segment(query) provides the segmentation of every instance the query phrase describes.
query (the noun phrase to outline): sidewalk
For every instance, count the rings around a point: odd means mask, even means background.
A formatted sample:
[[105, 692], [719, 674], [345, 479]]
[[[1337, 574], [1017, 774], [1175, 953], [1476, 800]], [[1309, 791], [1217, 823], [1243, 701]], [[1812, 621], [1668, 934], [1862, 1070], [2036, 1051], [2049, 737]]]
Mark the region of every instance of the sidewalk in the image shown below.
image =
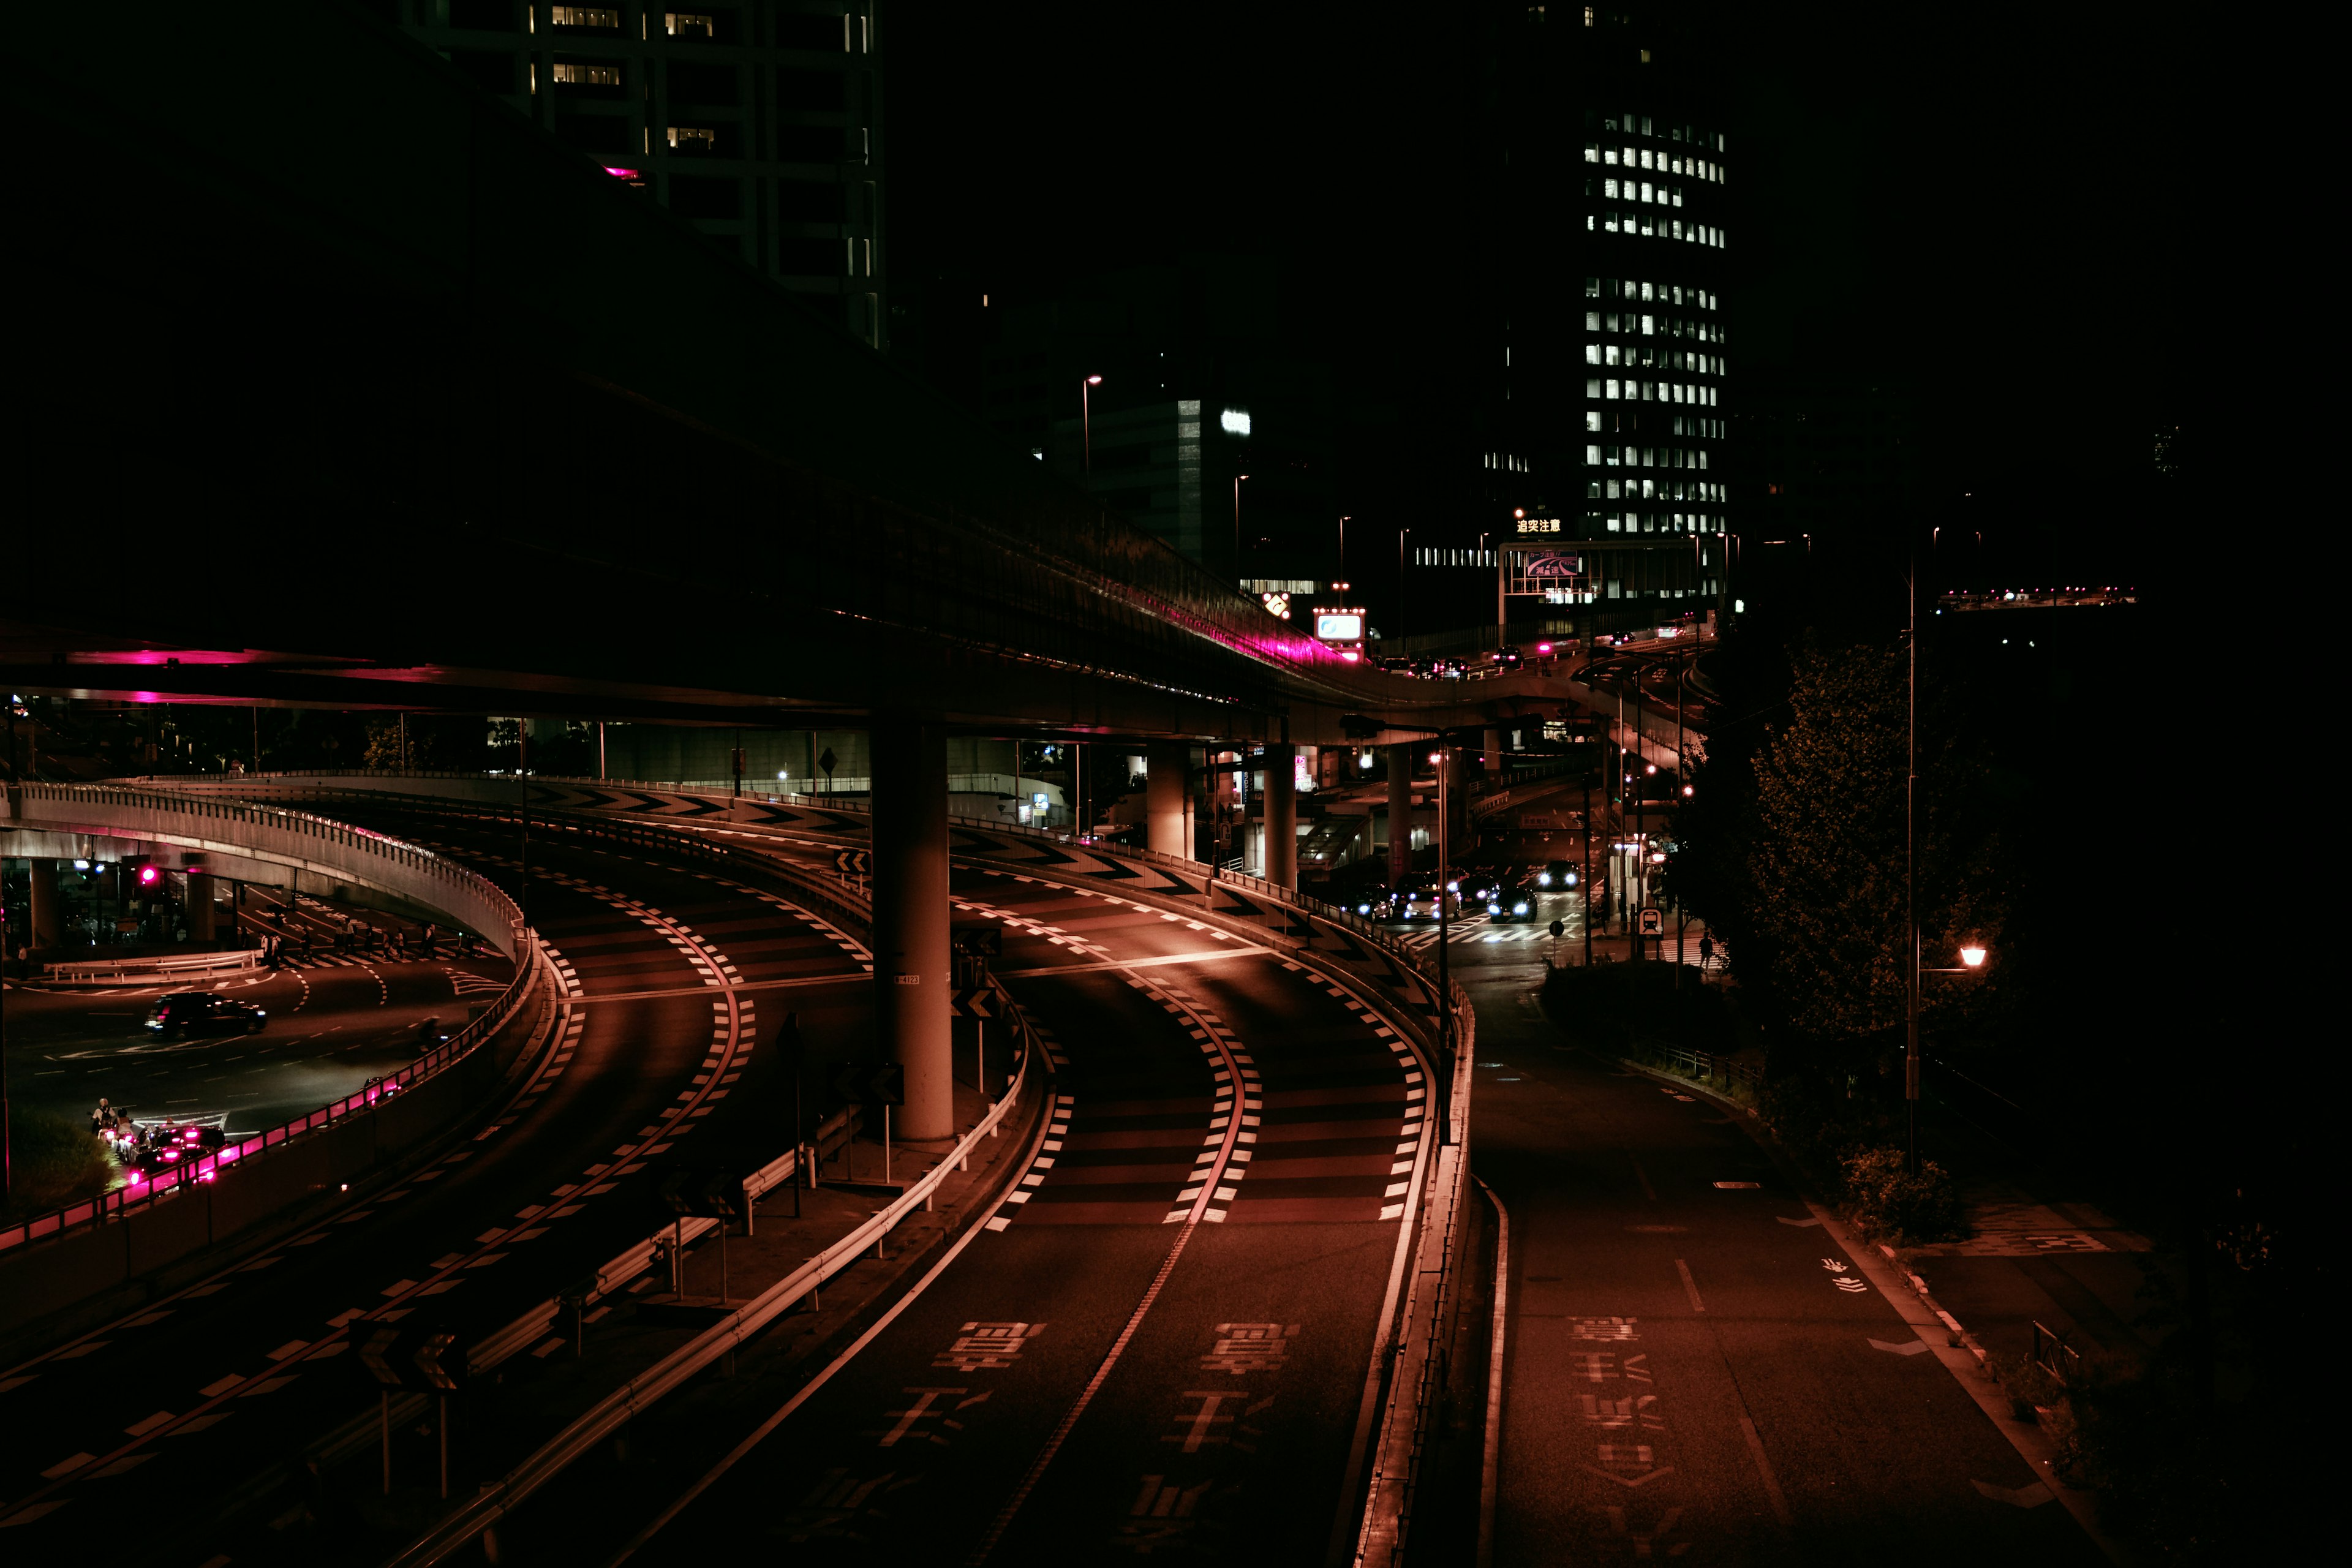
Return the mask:
[[1902, 1256], [1936, 1298], [1991, 1354], [2025, 1357], [2032, 1351], [2036, 1321], [2084, 1354], [2129, 1367], [2141, 1362], [2168, 1332], [2165, 1306], [2178, 1282], [2168, 1257], [2070, 1190], [2069, 1184], [1932, 1099], [1922, 1103], [1921, 1153], [1953, 1173], [1968, 1209], [1969, 1239], [1906, 1248]]

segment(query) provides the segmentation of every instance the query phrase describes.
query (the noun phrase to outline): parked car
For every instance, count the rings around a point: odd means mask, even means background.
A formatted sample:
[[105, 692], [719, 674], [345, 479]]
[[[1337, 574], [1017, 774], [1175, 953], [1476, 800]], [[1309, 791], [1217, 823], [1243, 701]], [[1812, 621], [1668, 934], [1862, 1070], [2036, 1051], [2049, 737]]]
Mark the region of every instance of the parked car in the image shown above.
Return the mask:
[[258, 1032], [267, 1025], [267, 1011], [257, 1005], [211, 993], [187, 992], [168, 994], [159, 999], [149, 1012], [144, 1025], [149, 1031], [166, 1037], [207, 1034], [247, 1034]]

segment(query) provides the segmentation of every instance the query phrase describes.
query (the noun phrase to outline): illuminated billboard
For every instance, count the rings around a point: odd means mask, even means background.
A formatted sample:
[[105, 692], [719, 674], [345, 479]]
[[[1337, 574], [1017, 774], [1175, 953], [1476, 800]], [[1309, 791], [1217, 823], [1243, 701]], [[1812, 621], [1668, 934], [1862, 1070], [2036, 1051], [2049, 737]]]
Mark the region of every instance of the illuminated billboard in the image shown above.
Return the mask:
[[1320, 640], [1334, 642], [1360, 642], [1364, 636], [1364, 617], [1360, 611], [1318, 611], [1316, 616], [1316, 637]]

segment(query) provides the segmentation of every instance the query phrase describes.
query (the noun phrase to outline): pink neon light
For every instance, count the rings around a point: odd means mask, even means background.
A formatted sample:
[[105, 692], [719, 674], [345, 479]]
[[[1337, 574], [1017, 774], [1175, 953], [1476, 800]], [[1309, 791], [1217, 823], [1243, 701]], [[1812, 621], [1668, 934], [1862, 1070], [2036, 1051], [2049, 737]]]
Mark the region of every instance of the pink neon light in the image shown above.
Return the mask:
[[639, 170], [608, 166], [604, 166], [604, 172], [616, 178], [634, 179], [639, 177]]

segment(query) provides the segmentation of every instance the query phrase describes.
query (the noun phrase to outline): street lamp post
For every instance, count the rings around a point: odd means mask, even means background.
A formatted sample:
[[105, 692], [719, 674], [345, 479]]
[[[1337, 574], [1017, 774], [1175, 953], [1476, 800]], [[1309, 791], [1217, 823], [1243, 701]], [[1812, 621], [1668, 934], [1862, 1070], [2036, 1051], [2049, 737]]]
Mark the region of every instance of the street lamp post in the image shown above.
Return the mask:
[[1241, 485], [1252, 476], [1244, 473], [1235, 475], [1234, 485], [1234, 541], [1235, 552], [1234, 563], [1235, 574], [1238, 578], [1241, 561], [1240, 526], [1241, 510]]
[[1085, 477], [1090, 485], [1091, 472], [1090, 415], [1090, 389], [1103, 383], [1100, 374], [1089, 374], [1081, 380], [1082, 411], [1082, 465]]
[[1916, 773], [1917, 568], [1915, 544], [1909, 583], [1909, 626], [1906, 637], [1907, 677], [1906, 858], [1907, 969], [1906, 979], [1906, 1093], [1908, 1130], [1906, 1169], [1914, 1176], [1919, 1173], [1917, 1127], [1921, 1067], [1918, 1035], [1918, 1007], [1920, 990], [1920, 935], [1916, 908]]

